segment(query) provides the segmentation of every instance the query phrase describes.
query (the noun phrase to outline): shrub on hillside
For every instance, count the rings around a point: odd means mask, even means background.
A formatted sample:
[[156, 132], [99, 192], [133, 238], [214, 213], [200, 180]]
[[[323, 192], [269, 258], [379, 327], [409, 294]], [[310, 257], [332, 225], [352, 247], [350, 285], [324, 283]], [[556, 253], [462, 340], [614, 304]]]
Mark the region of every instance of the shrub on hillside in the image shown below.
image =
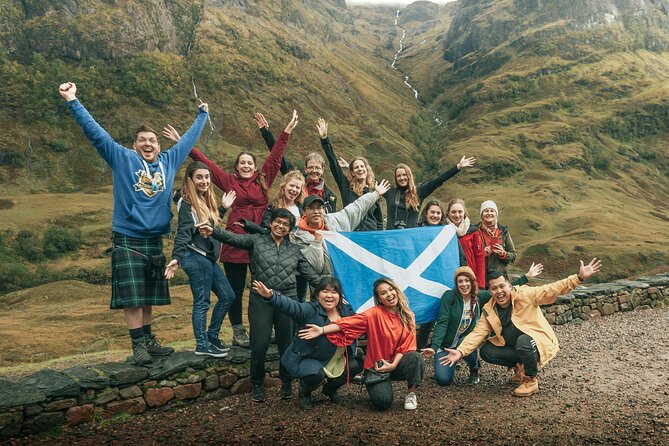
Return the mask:
[[29, 261], [34, 262], [41, 260], [43, 257], [43, 252], [40, 246], [40, 240], [38, 235], [31, 231], [26, 229], [20, 229], [17, 234], [15, 240], [16, 246], [16, 250], [19, 255]]
[[10, 292], [22, 289], [32, 285], [33, 281], [32, 275], [25, 265], [10, 259], [0, 260], [0, 294], [4, 294]]
[[71, 229], [55, 226], [51, 226], [45, 230], [43, 240], [43, 253], [47, 258], [54, 259], [67, 252], [77, 251], [83, 242], [82, 234], [80, 229]]

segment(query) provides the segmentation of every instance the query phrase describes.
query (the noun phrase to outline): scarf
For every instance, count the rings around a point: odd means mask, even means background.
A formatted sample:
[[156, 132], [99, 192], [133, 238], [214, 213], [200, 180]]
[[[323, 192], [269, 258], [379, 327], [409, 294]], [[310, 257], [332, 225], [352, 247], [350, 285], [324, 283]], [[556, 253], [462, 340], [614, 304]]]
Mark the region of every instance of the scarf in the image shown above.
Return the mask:
[[461, 225], [456, 225], [449, 220], [447, 218], [447, 223], [453, 225], [455, 228], [456, 235], [460, 238], [467, 234], [468, 231], [470, 227], [470, 221], [469, 217], [465, 217], [460, 224]]
[[325, 221], [324, 219], [321, 228], [314, 228], [310, 227], [307, 221], [306, 216], [303, 216], [299, 219], [298, 224], [298, 229], [306, 231], [314, 235], [317, 230], [326, 230]]
[[308, 195], [313, 195], [313, 194], [317, 195], [321, 198], [323, 198], [324, 191], [325, 187], [324, 181], [322, 178], [315, 182], [309, 179], [306, 180], [305, 186], [308, 192], [307, 196]]

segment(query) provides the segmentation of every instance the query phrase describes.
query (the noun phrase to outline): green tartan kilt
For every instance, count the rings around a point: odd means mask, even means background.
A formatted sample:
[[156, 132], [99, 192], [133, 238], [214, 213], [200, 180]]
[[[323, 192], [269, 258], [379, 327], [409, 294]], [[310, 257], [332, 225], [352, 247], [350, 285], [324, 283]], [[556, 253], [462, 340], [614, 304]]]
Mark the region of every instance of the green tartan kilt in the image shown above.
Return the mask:
[[147, 279], [145, 269], [149, 256], [163, 254], [162, 238], [133, 238], [117, 233], [113, 233], [112, 270], [112, 295], [110, 309], [136, 308], [144, 306], [169, 305], [170, 301], [168, 282], [163, 276], [160, 280]]

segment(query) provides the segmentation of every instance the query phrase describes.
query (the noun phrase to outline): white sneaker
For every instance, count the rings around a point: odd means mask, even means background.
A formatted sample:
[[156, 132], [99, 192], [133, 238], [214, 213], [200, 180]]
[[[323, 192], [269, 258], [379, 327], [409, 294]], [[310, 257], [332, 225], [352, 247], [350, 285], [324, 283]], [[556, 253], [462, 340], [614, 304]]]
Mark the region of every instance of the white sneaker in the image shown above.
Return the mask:
[[415, 392], [411, 392], [406, 395], [405, 400], [404, 409], [407, 410], [415, 410], [417, 407], [417, 398]]

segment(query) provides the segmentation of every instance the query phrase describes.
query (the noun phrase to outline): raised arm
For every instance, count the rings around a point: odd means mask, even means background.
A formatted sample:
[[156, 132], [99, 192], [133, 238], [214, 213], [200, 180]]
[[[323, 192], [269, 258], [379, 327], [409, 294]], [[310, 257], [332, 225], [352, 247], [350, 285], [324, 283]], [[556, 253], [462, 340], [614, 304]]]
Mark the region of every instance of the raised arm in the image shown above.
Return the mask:
[[431, 180], [425, 182], [416, 187], [420, 202], [422, 201], [431, 194], [438, 188], [442, 186], [444, 182], [456, 175], [458, 173], [464, 168], [473, 166], [477, 160], [472, 157], [467, 159], [464, 155], [458, 164]]
[[329, 139], [328, 136], [328, 124], [323, 118], [319, 118], [317, 127], [321, 140], [321, 144], [329, 163], [330, 169], [334, 179], [338, 186], [342, 196], [349, 189], [349, 183], [348, 179], [340, 166]]
[[309, 303], [300, 303], [293, 299], [284, 296], [278, 292], [267, 288], [261, 281], [253, 281], [252, 286], [253, 290], [266, 300], [271, 305], [279, 311], [285, 314], [300, 324], [304, 323], [312, 317], [314, 313], [312, 305]]
[[171, 164], [175, 166], [180, 166], [189, 154], [199, 138], [204, 127], [208, 116], [208, 104], [203, 103], [198, 106], [198, 115], [192, 125], [171, 149], [163, 152]]
[[115, 155], [121, 151], [126, 151], [125, 147], [115, 142], [111, 136], [98, 124], [76, 97], [77, 88], [75, 84], [71, 82], [60, 84], [59, 89], [60, 95], [67, 101], [67, 105], [74, 118], [81, 127], [84, 133], [103, 159], [113, 168], [115, 160]]
[[292, 119], [284, 130], [280, 135], [278, 139], [272, 148], [270, 154], [263, 164], [262, 170], [266, 177], [268, 187], [270, 187], [281, 169], [281, 161], [291, 133], [297, 124], [298, 122], [298, 115], [296, 110], [293, 110]]
[[384, 194], [390, 189], [390, 183], [386, 180], [378, 181], [375, 191], [364, 194], [348, 205], [341, 211], [332, 214], [339, 224], [342, 232], [349, 232], [355, 229], [365, 217], [367, 213], [381, 197]]
[[193, 147], [189, 155], [194, 161], [200, 161], [206, 164], [210, 171], [212, 182], [224, 192], [232, 189], [233, 175], [226, 172], [197, 149]]
[[593, 275], [599, 272], [601, 267], [601, 260], [593, 258], [588, 265], [584, 265], [583, 261], [580, 261], [579, 273], [572, 275], [565, 279], [553, 283], [538, 287], [523, 287], [524, 292], [526, 292], [529, 299], [535, 306], [551, 304], [560, 296], [568, 293]]
[[[270, 151], [270, 153], [276, 142], [276, 140], [273, 134], [269, 129], [269, 125], [264, 115], [260, 113], [256, 113], [254, 116], [254, 121], [258, 127], [265, 142]], [[294, 166], [288, 161], [285, 156], [282, 157], [280, 171], [282, 175], [289, 171], [294, 169]]]

